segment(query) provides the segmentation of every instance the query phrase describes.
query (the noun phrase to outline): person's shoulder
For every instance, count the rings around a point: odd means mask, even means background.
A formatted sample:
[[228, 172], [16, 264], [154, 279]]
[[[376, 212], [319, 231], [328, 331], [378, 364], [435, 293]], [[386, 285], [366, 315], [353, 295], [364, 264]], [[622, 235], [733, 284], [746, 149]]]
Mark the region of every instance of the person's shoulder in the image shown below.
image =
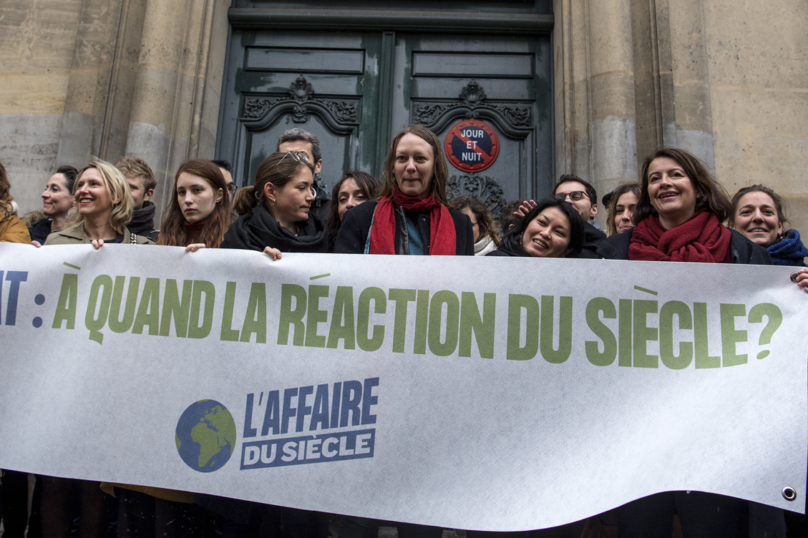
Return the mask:
[[20, 219], [28, 228], [32, 228], [40, 224], [48, 219], [47, 215], [43, 211], [40, 210], [27, 213]]
[[514, 255], [506, 251], [498, 249], [495, 249], [485, 254], [485, 256], [506, 257], [511, 257]]
[[733, 229], [728, 229], [731, 233], [731, 262], [735, 264], [773, 265], [771, 257], [767, 249], [751, 241], [742, 234]]
[[634, 229], [632, 228], [622, 233], [613, 235], [605, 238], [599, 245], [596, 253], [606, 259], [612, 259], [627, 260], [632, 235]]
[[592, 240], [599, 242], [606, 240], [607, 238], [606, 234], [601, 230], [590, 223], [585, 221], [584, 225], [587, 239]]
[[0, 220], [0, 242], [9, 242], [14, 243], [27, 244], [31, 242], [28, 228], [14, 213]]
[[67, 244], [73, 244], [84, 243], [87, 237], [82, 223], [79, 223], [56, 232], [50, 233], [44, 245]]
[[142, 245], [152, 245], [156, 243], [147, 236], [141, 235], [135, 233], [130, 231], [127, 227], [124, 227], [123, 232], [123, 242], [126, 243]]
[[378, 201], [366, 201], [348, 210], [343, 217], [343, 225], [346, 218], [350, 215], [353, 220], [361, 221], [372, 217], [378, 204]]

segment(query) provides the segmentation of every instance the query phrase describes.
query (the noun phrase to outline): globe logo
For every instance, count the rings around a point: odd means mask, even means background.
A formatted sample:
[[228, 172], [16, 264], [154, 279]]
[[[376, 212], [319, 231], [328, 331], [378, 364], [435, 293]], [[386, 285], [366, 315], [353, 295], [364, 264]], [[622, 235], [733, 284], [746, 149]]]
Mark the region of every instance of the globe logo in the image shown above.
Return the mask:
[[225, 406], [214, 400], [200, 400], [187, 408], [181, 416], [177, 424], [175, 435], [176, 447], [181, 458], [190, 468], [200, 472], [213, 472], [224, 466], [230, 458], [234, 450], [237, 438], [236, 427], [232, 416]]

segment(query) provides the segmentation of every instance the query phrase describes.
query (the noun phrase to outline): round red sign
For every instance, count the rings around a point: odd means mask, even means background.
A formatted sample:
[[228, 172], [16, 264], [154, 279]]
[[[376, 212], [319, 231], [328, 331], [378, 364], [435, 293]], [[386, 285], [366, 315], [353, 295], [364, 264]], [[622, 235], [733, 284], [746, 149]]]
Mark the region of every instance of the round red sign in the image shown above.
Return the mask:
[[459, 170], [467, 172], [478, 172], [486, 169], [494, 163], [499, 153], [499, 141], [496, 132], [486, 123], [475, 120], [466, 120], [455, 125], [448, 133], [445, 140], [445, 152], [450, 163]]

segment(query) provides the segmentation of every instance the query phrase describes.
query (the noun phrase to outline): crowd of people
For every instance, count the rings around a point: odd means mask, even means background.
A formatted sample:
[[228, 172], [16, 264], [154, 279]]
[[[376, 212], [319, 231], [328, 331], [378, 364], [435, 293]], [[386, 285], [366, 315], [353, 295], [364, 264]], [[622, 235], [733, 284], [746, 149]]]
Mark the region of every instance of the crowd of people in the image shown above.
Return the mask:
[[[207, 247], [257, 250], [277, 261], [286, 253], [317, 253], [584, 258], [715, 263], [772, 264], [795, 266], [791, 279], [798, 288], [808, 293], [808, 272], [803, 261], [808, 252], [796, 230], [789, 229], [783, 199], [772, 190], [759, 184], [743, 188], [731, 198], [698, 159], [682, 149], [662, 148], [645, 159], [639, 182], [619, 186], [600, 200], [607, 209], [606, 233], [594, 222], [599, 209], [596, 189], [577, 175], [561, 175], [551, 196], [538, 201], [514, 201], [504, 207], [497, 223], [483, 202], [471, 196], [447, 198], [448, 166], [439, 138], [424, 126], [412, 125], [397, 133], [391, 144], [380, 180], [362, 171], [346, 171], [329, 196], [317, 180], [323, 163], [318, 139], [302, 129], [290, 129], [279, 138], [276, 150], [259, 165], [252, 185], [236, 189], [227, 161], [189, 160], [178, 169], [160, 228], [155, 227], [154, 173], [144, 160], [127, 156], [115, 165], [95, 159], [79, 170], [68, 165], [57, 168], [42, 194], [43, 209], [17, 218], [5, 169], [0, 163], [0, 240], [44, 246], [56, 244], [91, 244], [98, 249], [109, 243], [178, 246], [191, 253]], [[32, 513], [27, 514], [28, 475], [8, 470], [3, 475], [3, 520], [6, 538], [22, 538], [27, 525], [29, 538], [79, 536], [95, 538], [116, 533], [119, 538], [241, 536], [375, 538], [380, 525], [397, 526], [399, 537], [441, 537], [442, 528], [331, 515], [193, 493], [121, 484], [100, 483], [36, 476]], [[626, 504], [615, 511], [619, 537], [671, 537], [676, 514], [684, 536], [783, 536], [806, 531], [800, 518], [787, 519], [781, 510], [714, 494], [668, 491]], [[595, 528], [585, 521], [555, 528], [506, 535], [545, 537], [579, 537]], [[468, 530], [467, 536], [499, 535]]]

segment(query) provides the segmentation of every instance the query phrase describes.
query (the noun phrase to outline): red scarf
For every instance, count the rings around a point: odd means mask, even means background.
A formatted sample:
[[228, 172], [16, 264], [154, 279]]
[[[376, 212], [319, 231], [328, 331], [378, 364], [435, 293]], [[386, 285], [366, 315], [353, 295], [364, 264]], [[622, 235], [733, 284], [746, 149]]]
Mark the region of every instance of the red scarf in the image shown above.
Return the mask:
[[703, 210], [696, 213], [686, 222], [669, 230], [663, 229], [657, 216], [650, 215], [644, 219], [634, 228], [629, 249], [629, 260], [722, 263], [729, 263], [731, 259], [730, 253], [731, 233], [714, 214]]
[[194, 243], [200, 236], [205, 225], [205, 221], [201, 221], [193, 224], [191, 224], [185, 221], [186, 230], [188, 235], [188, 244]]
[[403, 207], [405, 212], [414, 213], [430, 212], [430, 230], [429, 255], [456, 255], [456, 233], [453, 220], [447, 207], [442, 204], [433, 196], [421, 198], [406, 195], [396, 190], [391, 198], [385, 197], [380, 200], [375, 211], [371, 236], [370, 254], [395, 254], [395, 237], [396, 225], [394, 208]]

